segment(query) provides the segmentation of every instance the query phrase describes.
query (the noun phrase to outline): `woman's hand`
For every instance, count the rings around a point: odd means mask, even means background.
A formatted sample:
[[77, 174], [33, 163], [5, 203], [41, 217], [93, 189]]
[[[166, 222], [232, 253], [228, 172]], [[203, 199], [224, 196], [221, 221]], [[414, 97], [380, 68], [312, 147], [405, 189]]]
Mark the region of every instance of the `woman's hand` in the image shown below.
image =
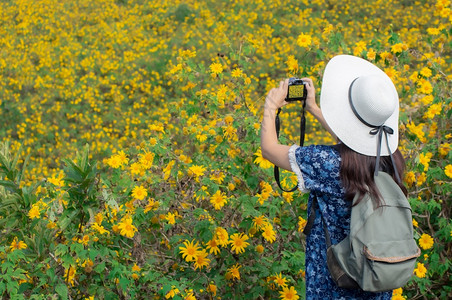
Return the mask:
[[285, 100], [288, 90], [288, 85], [289, 79], [284, 79], [286, 80], [281, 81], [279, 87], [275, 88], [272, 88], [267, 95], [266, 97], [264, 109], [276, 110], [282, 107], [287, 104], [289, 103], [285, 101]]
[[306, 84], [307, 93], [306, 106], [306, 110], [312, 114], [318, 111], [320, 109], [319, 108], [316, 102], [315, 95], [316, 97], [316, 92], [312, 79], [308, 78], [301, 78]]
[[321, 110], [319, 106], [317, 105], [315, 97], [316, 93], [315, 88], [313, 82], [310, 78], [301, 78], [306, 84], [307, 94], [306, 105], [305, 107], [307, 111], [315, 117], [328, 132], [332, 135], [333, 139], [337, 140], [337, 137], [326, 122], [324, 118]]

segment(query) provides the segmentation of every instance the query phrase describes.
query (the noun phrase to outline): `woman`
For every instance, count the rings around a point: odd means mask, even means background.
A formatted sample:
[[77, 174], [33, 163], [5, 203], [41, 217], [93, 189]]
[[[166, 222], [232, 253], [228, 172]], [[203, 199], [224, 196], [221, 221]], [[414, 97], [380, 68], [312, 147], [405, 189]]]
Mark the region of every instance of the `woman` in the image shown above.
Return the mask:
[[315, 90], [312, 80], [308, 78], [302, 78], [306, 83], [307, 93], [306, 108], [339, 143], [337, 146], [313, 145], [305, 147], [281, 145], [278, 142], [275, 130], [275, 116], [278, 109], [288, 103], [284, 101], [287, 93], [288, 80], [281, 81], [280, 86], [271, 90], [266, 97], [261, 133], [261, 145], [263, 157], [280, 167], [297, 174], [299, 190], [310, 193], [307, 211], [311, 209], [314, 193], [317, 197], [317, 202], [314, 225], [306, 239], [306, 299], [391, 299], [391, 292], [373, 293], [365, 292], [358, 289], [345, 289], [337, 287], [329, 273], [326, 261], [326, 245], [323, 226], [324, 220], [329, 232], [332, 244], [337, 244], [346, 237], [350, 230], [350, 219], [352, 200], [356, 193], [362, 194], [369, 192], [376, 196], [377, 205], [380, 200], [373, 178], [379, 169], [391, 174], [405, 193], [407, 192], [400, 179], [404, 170], [404, 160], [398, 149], [398, 95], [393, 83], [385, 73], [374, 65], [360, 58], [347, 55], [340, 55], [333, 58], [327, 65], [324, 73], [320, 98], [321, 110], [317, 105], [315, 99]]

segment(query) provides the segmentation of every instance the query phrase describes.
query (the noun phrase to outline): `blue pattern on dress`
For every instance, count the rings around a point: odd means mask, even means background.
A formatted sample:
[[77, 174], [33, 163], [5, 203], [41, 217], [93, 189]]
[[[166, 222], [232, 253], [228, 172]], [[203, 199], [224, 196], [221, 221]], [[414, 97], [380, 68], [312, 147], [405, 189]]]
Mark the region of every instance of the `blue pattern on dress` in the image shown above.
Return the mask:
[[295, 148], [295, 156], [296, 162], [301, 171], [304, 182], [304, 187], [311, 192], [308, 202], [308, 212], [310, 211], [314, 192], [317, 196], [318, 204], [315, 221], [310, 234], [306, 239], [306, 299], [362, 299], [389, 300], [392, 296], [392, 292], [375, 293], [340, 288], [334, 282], [329, 273], [326, 261], [326, 244], [323, 227], [323, 222], [319, 210], [319, 206], [329, 231], [332, 244], [336, 244], [344, 239], [350, 231], [350, 221], [351, 211], [350, 202], [344, 200], [345, 191], [340, 182], [340, 154], [336, 149], [330, 146], [318, 145]]

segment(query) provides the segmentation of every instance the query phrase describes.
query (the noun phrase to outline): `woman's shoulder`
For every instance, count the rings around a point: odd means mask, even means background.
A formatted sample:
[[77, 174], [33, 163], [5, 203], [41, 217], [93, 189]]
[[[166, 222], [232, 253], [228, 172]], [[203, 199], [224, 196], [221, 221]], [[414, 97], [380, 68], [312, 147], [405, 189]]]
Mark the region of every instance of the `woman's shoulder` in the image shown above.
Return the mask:
[[315, 156], [321, 156], [326, 158], [326, 156], [331, 156], [335, 158], [340, 158], [340, 154], [338, 145], [312, 145], [302, 146], [302, 147], [294, 145], [293, 149], [295, 153], [297, 152], [304, 155], [309, 154]]

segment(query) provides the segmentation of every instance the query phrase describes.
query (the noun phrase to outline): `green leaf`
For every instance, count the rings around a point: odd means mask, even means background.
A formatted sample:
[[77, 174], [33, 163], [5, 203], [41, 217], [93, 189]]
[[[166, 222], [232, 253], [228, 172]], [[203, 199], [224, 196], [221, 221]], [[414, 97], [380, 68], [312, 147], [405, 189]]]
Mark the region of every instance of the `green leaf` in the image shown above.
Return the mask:
[[18, 282], [14, 281], [8, 281], [6, 285], [7, 285], [7, 289], [10, 295], [14, 295], [18, 293], [17, 292], [19, 288]]
[[95, 271], [100, 274], [104, 272], [106, 264], [104, 263], [106, 262], [101, 262], [103, 263], [99, 263], [94, 269], [94, 271]]
[[119, 279], [119, 283], [120, 287], [124, 290], [127, 290], [128, 286], [129, 285], [131, 281], [127, 278], [125, 277], [123, 277]]
[[30, 154], [28, 154], [25, 159], [23, 165], [19, 174], [18, 175], [17, 182], [21, 182], [25, 171], [28, 164], [29, 158], [30, 158]]
[[64, 244], [58, 244], [55, 249], [55, 256], [61, 256], [67, 253], [68, 251], [68, 246]]
[[66, 285], [62, 284], [58, 284], [55, 288], [56, 293], [63, 299], [67, 299], [68, 297], [68, 289]]

